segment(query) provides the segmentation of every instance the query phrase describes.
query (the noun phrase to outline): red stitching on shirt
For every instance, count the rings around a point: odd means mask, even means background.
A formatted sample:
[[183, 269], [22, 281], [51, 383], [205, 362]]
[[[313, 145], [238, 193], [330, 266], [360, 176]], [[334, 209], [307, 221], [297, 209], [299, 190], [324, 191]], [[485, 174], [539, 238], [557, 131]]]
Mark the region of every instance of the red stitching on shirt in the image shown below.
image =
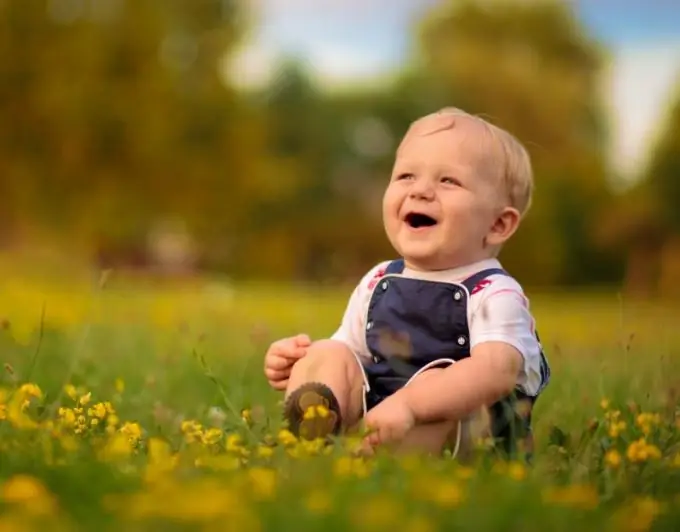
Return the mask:
[[369, 289], [373, 289], [376, 285], [380, 278], [384, 276], [386, 272], [386, 268], [380, 268], [376, 273], [370, 281], [369, 280], [368, 287]]
[[491, 284], [492, 284], [492, 280], [484, 279], [475, 285], [475, 286], [471, 292], [471, 296], [479, 292]]

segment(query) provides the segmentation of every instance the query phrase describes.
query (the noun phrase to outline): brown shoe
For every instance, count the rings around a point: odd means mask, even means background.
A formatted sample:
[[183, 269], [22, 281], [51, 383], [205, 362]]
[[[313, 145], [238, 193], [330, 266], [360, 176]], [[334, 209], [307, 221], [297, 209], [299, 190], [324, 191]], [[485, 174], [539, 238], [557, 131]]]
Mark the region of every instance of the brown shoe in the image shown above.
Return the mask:
[[284, 406], [284, 418], [288, 423], [288, 430], [297, 437], [308, 440], [312, 440], [338, 434], [341, 426], [341, 414], [337, 399], [331, 390], [324, 384], [311, 382], [304, 384], [292, 392], [287, 399]]

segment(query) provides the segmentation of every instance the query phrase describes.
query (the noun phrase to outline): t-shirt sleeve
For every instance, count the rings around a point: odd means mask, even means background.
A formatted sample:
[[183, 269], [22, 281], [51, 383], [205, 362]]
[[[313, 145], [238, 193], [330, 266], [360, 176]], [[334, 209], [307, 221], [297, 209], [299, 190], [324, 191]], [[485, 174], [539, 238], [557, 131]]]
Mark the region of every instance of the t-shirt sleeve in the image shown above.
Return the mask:
[[345, 343], [357, 356], [367, 359], [371, 359], [367, 349], [365, 338], [365, 329], [366, 309], [373, 289], [378, 279], [384, 275], [386, 266], [389, 263], [385, 262], [377, 265], [370, 270], [361, 280], [355, 288], [350, 297], [341, 322], [339, 327], [330, 338], [330, 339]]
[[535, 321], [529, 309], [529, 303], [520, 285], [513, 278], [497, 276], [478, 293], [471, 296], [470, 337], [471, 349], [484, 342], [504, 342], [516, 348], [522, 356], [524, 361], [523, 368], [518, 381], [518, 389], [531, 396], [536, 395], [543, 385], [543, 363], [542, 348], [535, 333]]

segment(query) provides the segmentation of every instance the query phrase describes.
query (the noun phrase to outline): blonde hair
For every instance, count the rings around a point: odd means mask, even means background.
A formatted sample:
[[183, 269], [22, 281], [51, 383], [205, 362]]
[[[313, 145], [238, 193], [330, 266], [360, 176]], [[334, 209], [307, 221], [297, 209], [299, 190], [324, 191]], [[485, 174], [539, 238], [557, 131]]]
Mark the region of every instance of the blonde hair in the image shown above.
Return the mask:
[[[498, 155], [492, 163], [498, 171], [501, 182], [510, 205], [519, 211], [520, 215], [524, 216], [531, 206], [533, 190], [533, 170], [529, 154], [520, 141], [513, 135], [507, 131], [481, 118], [454, 107], [447, 107], [413, 121], [405, 138], [412, 134], [427, 135], [453, 128], [459, 119], [470, 120], [481, 126], [486, 133], [496, 149]], [[434, 127], [429, 127], [433, 121], [437, 122]]]

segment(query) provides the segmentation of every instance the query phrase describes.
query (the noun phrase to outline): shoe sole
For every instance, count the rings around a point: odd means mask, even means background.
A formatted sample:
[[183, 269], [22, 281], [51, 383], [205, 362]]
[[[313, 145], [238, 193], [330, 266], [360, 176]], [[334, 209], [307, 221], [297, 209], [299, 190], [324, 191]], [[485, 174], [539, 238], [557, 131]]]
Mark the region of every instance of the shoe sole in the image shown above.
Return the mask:
[[[284, 418], [288, 423], [288, 430], [297, 437], [308, 440], [322, 439], [339, 432], [341, 419], [339, 405], [333, 392], [326, 386], [320, 383], [306, 383], [291, 393], [284, 406]], [[305, 414], [311, 409], [322, 407], [328, 413], [321, 417], [317, 412], [311, 416]]]

